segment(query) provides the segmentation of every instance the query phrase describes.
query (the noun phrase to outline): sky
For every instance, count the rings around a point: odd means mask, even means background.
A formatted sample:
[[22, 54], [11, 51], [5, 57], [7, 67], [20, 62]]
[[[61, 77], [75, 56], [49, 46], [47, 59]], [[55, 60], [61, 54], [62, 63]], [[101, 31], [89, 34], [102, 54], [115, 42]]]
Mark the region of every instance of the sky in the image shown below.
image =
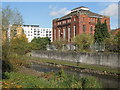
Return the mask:
[[22, 15], [23, 16], [24, 24], [29, 24], [40, 25], [40, 27], [47, 28], [52, 28], [52, 21], [53, 19], [61, 17], [71, 12], [70, 11], [70, 10], [75, 8], [77, 7], [84, 6], [89, 8], [90, 10], [90, 11], [100, 14], [108, 16], [110, 16], [110, 21], [111, 29], [119, 28], [118, 27], [118, 3], [116, 2], [2, 2], [2, 8], [4, 8], [9, 5], [11, 8], [12, 9], [17, 8]]

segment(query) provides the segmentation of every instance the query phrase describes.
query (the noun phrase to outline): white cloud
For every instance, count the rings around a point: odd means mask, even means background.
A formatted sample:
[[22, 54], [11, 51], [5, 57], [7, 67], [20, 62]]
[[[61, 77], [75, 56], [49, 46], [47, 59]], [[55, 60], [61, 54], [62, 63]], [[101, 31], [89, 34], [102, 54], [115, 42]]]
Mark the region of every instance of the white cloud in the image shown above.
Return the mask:
[[66, 9], [68, 8], [63, 8], [58, 10], [57, 7], [49, 6], [49, 9], [53, 10], [50, 12], [50, 16], [55, 17], [68, 14], [69, 12], [70, 14], [70, 10]]
[[107, 16], [116, 16], [114, 17], [118, 16], [118, 4], [113, 3], [115, 4], [110, 4], [107, 8], [101, 11], [100, 13]]
[[49, 6], [48, 8], [54, 10], [58, 7], [50, 5]]

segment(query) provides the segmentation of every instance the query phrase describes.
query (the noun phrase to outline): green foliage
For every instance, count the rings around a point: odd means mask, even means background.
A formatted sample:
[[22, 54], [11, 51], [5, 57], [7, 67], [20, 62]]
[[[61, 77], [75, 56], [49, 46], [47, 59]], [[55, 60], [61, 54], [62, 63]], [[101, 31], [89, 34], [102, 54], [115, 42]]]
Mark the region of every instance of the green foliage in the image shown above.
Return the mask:
[[101, 31], [103, 38], [104, 39], [109, 37], [109, 35], [108, 28], [106, 23], [106, 19], [102, 25], [102, 33]]
[[108, 37], [109, 37], [108, 29], [107, 26], [106, 21], [105, 19], [104, 23], [101, 23], [100, 19], [98, 19], [96, 26], [95, 24], [95, 28], [94, 32], [95, 30], [94, 36], [95, 42], [99, 44], [103, 43], [104, 39]]
[[118, 53], [119, 51], [120, 53], [120, 30], [115, 37], [115, 38], [117, 42]]
[[[2, 63], [3, 61], [2, 65], [4, 70], [3, 69], [2, 75], [3, 73], [3, 78], [5, 78], [4, 72], [9, 71], [9, 72], [13, 70], [13, 66], [10, 62], [10, 58], [12, 51], [9, 39], [8, 38], [8, 34], [7, 36], [9, 26], [8, 28], [8, 26], [13, 24], [18, 25], [22, 25], [23, 23], [22, 15], [20, 13], [17, 9], [12, 9], [8, 6], [4, 8], [2, 8], [2, 31], [6, 31], [5, 32], [4, 34], [6, 35], [2, 35], [2, 38], [6, 38], [5, 41], [4, 45], [2, 42]], [[18, 49], [17, 52], [14, 48], [14, 51], [18, 53]], [[20, 41], [19, 43], [19, 47], [21, 45]], [[19, 48], [18, 46], [17, 48]]]
[[95, 42], [100, 43], [103, 41], [103, 38], [101, 30], [102, 30], [102, 25], [99, 19], [98, 20], [96, 26], [95, 24], [95, 28], [94, 32], [95, 30], [94, 36]]
[[92, 35], [88, 34], [80, 34], [82, 35], [78, 35], [74, 38], [73, 39], [72, 41], [77, 45], [79, 46], [79, 50], [81, 51], [85, 50], [89, 50], [90, 49], [90, 45], [92, 45], [94, 41], [94, 37]]
[[119, 52], [120, 44], [120, 33], [119, 31], [117, 35], [114, 35], [110, 34], [109, 37], [104, 40], [106, 51], [117, 52]]
[[4, 72], [7, 72], [5, 71], [10, 72], [13, 70], [13, 66], [10, 62], [9, 60], [10, 60], [9, 56], [10, 58], [10, 47], [9, 46], [5, 44], [6, 45], [2, 45], [2, 61], [1, 59], [2, 65], [2, 78], [7, 78], [7, 77]]
[[43, 76], [38, 78], [38, 77], [27, 75], [19, 73], [12, 72], [10, 73], [5, 72], [7, 73], [5, 73], [8, 78], [9, 76], [9, 79], [4, 79], [3, 82], [6, 83], [10, 82], [12, 84], [14, 83], [14, 85], [10, 85], [6, 84], [8, 85], [5, 87], [12, 88], [15, 86], [20, 86], [17, 88], [102, 88], [102, 87], [101, 83], [98, 82], [96, 78], [92, 77], [84, 77], [80, 78], [76, 75], [66, 74], [62, 69], [60, 72], [56, 74], [54, 73], [43, 74], [45, 75]]
[[39, 38], [34, 38], [31, 42], [31, 47], [34, 51], [36, 49], [39, 50], [46, 50], [46, 45], [49, 44], [50, 44], [50, 39], [47, 37], [43, 38], [37, 37]]
[[89, 77], [83, 77], [81, 78], [83, 87], [86, 88], [103, 88], [101, 87], [102, 85], [99, 81], [99, 84], [96, 79], [96, 78], [88, 76]]
[[26, 37], [22, 36], [21, 37], [17, 37], [11, 40], [11, 46], [10, 44], [11, 48], [10, 46], [11, 50], [12, 51], [20, 55], [25, 55], [29, 50], [29, 44]]
[[54, 44], [58, 50], [61, 50], [64, 44], [66, 44], [66, 41], [62, 39], [58, 40], [57, 40], [53, 42], [53, 46]]
[[[19, 85], [23, 88], [46, 88], [50, 87], [50, 83], [46, 80], [43, 78], [39, 78], [32, 76], [19, 73], [14, 73], [16, 72], [6, 73], [8, 72], [4, 73], [10, 78], [2, 81], [5, 82], [10, 82], [16, 84], [14, 85]], [[12, 87], [13, 86], [9, 87], [12, 88]]]

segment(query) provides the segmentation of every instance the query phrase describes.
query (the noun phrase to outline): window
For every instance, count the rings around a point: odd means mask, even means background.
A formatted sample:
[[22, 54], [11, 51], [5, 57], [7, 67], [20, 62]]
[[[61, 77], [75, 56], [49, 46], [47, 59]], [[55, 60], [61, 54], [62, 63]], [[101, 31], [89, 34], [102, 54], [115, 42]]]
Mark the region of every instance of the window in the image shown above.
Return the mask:
[[91, 18], [91, 22], [94, 22], [94, 18]]
[[61, 22], [60, 23], [61, 25]]
[[48, 32], [51, 33], [51, 31]]
[[59, 36], [59, 41], [61, 37], [61, 34], [60, 29], [58, 30]]
[[48, 35], [51, 36], [51, 34]]
[[56, 40], [56, 29], [54, 29], [54, 40]]
[[48, 34], [45, 35], [48, 37]]
[[68, 42], [70, 42], [71, 31], [69, 26], [68, 31]]
[[48, 33], [48, 31], [45, 32]]
[[63, 37], [65, 41], [66, 38], [66, 29], [63, 29]]
[[74, 21], [76, 21], [76, 18], [74, 18]]
[[86, 32], [86, 27], [87, 26], [83, 25], [83, 32]]
[[76, 25], [74, 25], [74, 38], [76, 35]]
[[67, 23], [65, 22], [67, 21], [63, 21], [63, 24]]

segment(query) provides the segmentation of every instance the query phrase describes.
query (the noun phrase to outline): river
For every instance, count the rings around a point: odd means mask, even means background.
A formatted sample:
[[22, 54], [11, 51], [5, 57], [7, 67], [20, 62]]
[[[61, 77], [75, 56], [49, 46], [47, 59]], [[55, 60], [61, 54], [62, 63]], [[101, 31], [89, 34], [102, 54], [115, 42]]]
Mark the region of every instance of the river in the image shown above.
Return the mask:
[[[116, 88], [120, 89], [120, 81], [117, 79], [108, 77], [103, 75], [99, 75], [87, 73], [83, 73], [78, 71], [67, 69], [69, 68], [64, 68], [64, 70], [66, 73], [75, 74], [81, 77], [84, 76], [84, 77], [87, 76], [92, 76], [98, 79], [102, 84], [104, 88]], [[42, 64], [34, 63], [30, 66], [31, 69], [41, 72], [59, 72], [57, 71], [61, 70], [61, 68], [47, 65], [45, 64], [46, 65]]]

